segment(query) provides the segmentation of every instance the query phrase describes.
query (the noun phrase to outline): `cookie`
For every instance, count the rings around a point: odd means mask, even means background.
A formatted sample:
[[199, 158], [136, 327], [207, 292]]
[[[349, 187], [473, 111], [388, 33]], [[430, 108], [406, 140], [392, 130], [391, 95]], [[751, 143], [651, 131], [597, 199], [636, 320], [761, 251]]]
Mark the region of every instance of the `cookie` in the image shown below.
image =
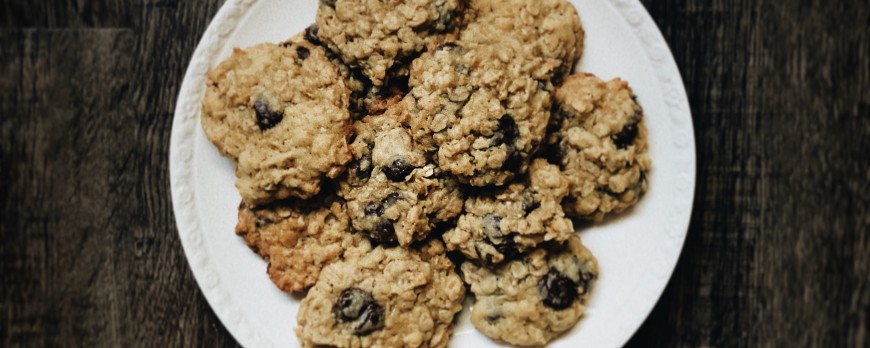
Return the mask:
[[513, 46], [477, 46], [468, 50], [460, 42], [440, 45], [414, 62], [409, 83], [411, 90], [402, 102], [404, 110], [402, 119], [412, 130], [412, 136], [427, 149], [436, 152], [435, 159], [442, 170], [456, 176], [461, 182], [475, 186], [502, 185], [527, 169], [530, 155], [536, 151], [544, 137], [550, 113], [552, 87], [546, 76], [537, 76], [528, 68], [537, 64], [530, 64], [535, 58], [523, 57], [523, 52]]
[[464, 262], [461, 266], [462, 274], [476, 298], [471, 314], [471, 322], [481, 333], [493, 339], [521, 346], [532, 346], [543, 345], [574, 326], [584, 313], [591, 288], [598, 275], [597, 262], [591, 253], [581, 243], [579, 237], [573, 235], [563, 245], [553, 244], [536, 249], [521, 259], [509, 262], [495, 269], [481, 266], [473, 262]]
[[220, 152], [236, 161], [237, 186], [244, 201], [252, 206], [290, 197], [308, 198], [318, 194], [323, 178], [334, 178], [340, 175], [351, 156], [345, 140], [352, 128], [348, 110], [349, 90], [340, 76], [338, 67], [329, 60], [324, 49], [306, 42], [285, 45], [261, 44], [245, 50], [236, 49], [231, 57], [209, 72], [206, 92], [202, 107], [202, 125], [207, 136]]
[[298, 324], [296, 333], [303, 347], [444, 347], [452, 334], [452, 322], [464, 299], [465, 289], [461, 279], [455, 272], [453, 263], [444, 255], [443, 245], [436, 241], [430, 241], [418, 251], [380, 246], [359, 257], [335, 263], [324, 269], [317, 283], [302, 302], [296, 317]]
[[618, 213], [636, 204], [648, 187], [646, 176], [652, 164], [648, 155], [647, 135], [642, 108], [637, 102], [628, 84], [620, 79], [605, 82], [590, 74], [578, 74], [568, 77], [556, 92], [556, 101], [550, 126], [549, 142], [553, 143], [550, 160], [559, 164], [562, 172], [570, 180], [570, 194], [563, 204], [566, 213], [578, 217], [600, 220], [607, 214]]
[[354, 140], [350, 146], [354, 156], [347, 174], [341, 182], [340, 195], [347, 200], [348, 210], [354, 229], [364, 233], [377, 242], [384, 243], [398, 242], [401, 246], [409, 246], [412, 242], [424, 239], [436, 225], [458, 215], [462, 208], [463, 200], [458, 181], [444, 174], [413, 141], [408, 130], [398, 123], [390, 110], [385, 115], [367, 117], [355, 124]]
[[[379, 86], [373, 85], [371, 80], [365, 75], [359, 67], [353, 67], [347, 64], [318, 37], [319, 29], [318, 24], [312, 24], [302, 33], [297, 35], [289, 41], [296, 42], [302, 40], [323, 47], [331, 61], [338, 66], [340, 73], [351, 92], [350, 97], [350, 112], [353, 119], [360, 119], [365, 116], [382, 114], [391, 105], [399, 101], [408, 92], [407, 81], [407, 67], [397, 71], [390, 70], [397, 73], [392, 76], [389, 85]], [[396, 75], [400, 73], [405, 75]]]
[[573, 235], [574, 231], [572, 223], [565, 215], [560, 204], [568, 192], [568, 180], [562, 176], [557, 166], [549, 164], [544, 159], [536, 159], [531, 166], [527, 179], [513, 183], [508, 186], [493, 190], [486, 190], [467, 199], [464, 206], [464, 211], [453, 228], [442, 235], [448, 250], [459, 250], [469, 259], [482, 261], [491, 265], [514, 259], [522, 252], [548, 241], [564, 241]]
[[460, 35], [460, 39], [467, 44], [501, 45], [507, 37], [514, 38], [521, 43], [526, 56], [544, 58], [545, 64], [551, 68], [554, 81], [558, 82], [572, 71], [575, 63], [580, 59], [583, 51], [585, 35], [578, 13], [572, 4], [565, 0], [471, 0], [469, 4], [468, 16], [470, 22]]
[[317, 37], [340, 56], [342, 60], [351, 66], [360, 68], [375, 86], [385, 86], [390, 75], [402, 76], [402, 70], [431, 42], [437, 40], [439, 35], [454, 30], [462, 9], [463, 1], [454, 0], [321, 0], [315, 21], [318, 26]]
[[365, 252], [371, 249], [368, 241], [365, 237], [351, 232], [348, 217], [343, 203], [331, 195], [323, 193], [309, 200], [292, 199], [276, 202], [253, 210], [241, 203], [239, 210], [236, 231], [252, 249], [269, 262], [268, 275], [279, 288], [287, 292], [300, 292], [312, 286], [317, 280], [323, 267], [355, 253]]

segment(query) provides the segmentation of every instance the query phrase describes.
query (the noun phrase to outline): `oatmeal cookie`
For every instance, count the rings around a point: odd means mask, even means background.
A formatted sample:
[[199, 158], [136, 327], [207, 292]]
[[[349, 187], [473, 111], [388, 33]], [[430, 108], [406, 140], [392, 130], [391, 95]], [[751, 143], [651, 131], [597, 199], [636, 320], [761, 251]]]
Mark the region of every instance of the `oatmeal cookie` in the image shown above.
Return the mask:
[[402, 99], [408, 90], [408, 75], [407, 70], [410, 66], [410, 62], [402, 62], [389, 72], [388, 85], [378, 86], [373, 85], [371, 80], [365, 75], [359, 67], [349, 66], [318, 37], [319, 28], [317, 24], [312, 24], [302, 33], [292, 38], [289, 42], [297, 42], [303, 40], [323, 48], [332, 62], [338, 66], [340, 73], [351, 92], [350, 97], [350, 110], [352, 118], [359, 119], [368, 115], [376, 115], [384, 113], [388, 107]]
[[236, 49], [231, 56], [208, 74], [207, 88], [202, 108], [202, 122], [204, 131], [220, 152], [236, 161], [237, 186], [245, 202], [252, 206], [290, 197], [308, 198], [318, 193], [323, 179], [336, 177], [342, 173], [351, 156], [345, 140], [352, 128], [348, 110], [349, 90], [340, 76], [338, 67], [329, 60], [323, 48], [303, 42], [284, 45], [262, 44], [244, 50]]
[[553, 114], [549, 128], [552, 132], [548, 141], [554, 144], [551, 151], [551, 161], [559, 164], [563, 173], [570, 180], [570, 193], [562, 205], [567, 213], [579, 217], [601, 220], [607, 214], [620, 212], [636, 204], [647, 188], [646, 174], [652, 165], [647, 152], [647, 132], [644, 122], [644, 114], [627, 83], [619, 79], [605, 82], [590, 74], [577, 74], [569, 77], [557, 91]]
[[536, 77], [527, 67], [536, 65], [527, 63], [534, 58], [521, 58], [523, 53], [512, 46], [478, 46], [468, 50], [459, 43], [448, 43], [437, 47], [414, 62], [409, 83], [411, 90], [402, 102], [404, 110], [401, 119], [410, 126], [414, 138], [428, 150], [437, 151], [436, 160], [441, 169], [456, 176], [461, 181], [475, 186], [502, 185], [527, 169], [530, 155], [535, 152], [544, 137], [550, 113], [552, 85], [545, 76]]
[[287, 292], [300, 292], [312, 286], [318, 278], [322, 268], [347, 256], [371, 250], [368, 240], [360, 234], [351, 232], [348, 217], [343, 203], [331, 195], [322, 193], [309, 200], [290, 199], [271, 203], [266, 206], [250, 209], [244, 204], [240, 204], [236, 233], [256, 252], [269, 262], [268, 275], [279, 288]]
[[465, 203], [464, 212], [459, 218], [455, 227], [442, 235], [448, 250], [459, 250], [470, 259], [483, 261], [488, 264], [496, 264], [514, 259], [520, 253], [533, 248], [545, 241], [564, 241], [574, 234], [572, 222], [565, 217], [560, 203], [568, 192], [568, 180], [561, 175], [559, 168], [541, 159], [536, 159], [529, 169], [529, 178], [521, 182], [516, 182], [506, 187], [488, 191], [468, 198]]
[[444, 255], [443, 245], [433, 239], [418, 251], [399, 248], [387, 248], [380, 246], [362, 256], [333, 264], [324, 269], [319, 280], [301, 303], [297, 317], [298, 325], [296, 332], [303, 347], [321, 347], [325, 346], [348, 348], [371, 347], [445, 347], [452, 333], [452, 322], [456, 313], [460, 311], [465, 292], [462, 280], [455, 272], [453, 263]]
[[343, 61], [354, 67], [359, 67], [375, 86], [385, 86], [391, 70], [396, 70], [395, 75], [401, 76], [402, 65], [406, 66], [415, 57], [426, 48], [427, 44], [438, 40], [439, 35], [452, 31], [456, 26], [465, 1], [455, 0], [321, 0], [316, 19], [318, 27], [317, 37], [334, 51], [339, 54]]
[[565, 0], [471, 0], [467, 16], [470, 23], [461, 33], [460, 40], [468, 44], [503, 45], [507, 38], [512, 38], [521, 43], [526, 57], [544, 57], [545, 65], [550, 66], [555, 81], [559, 81], [570, 73], [582, 54], [585, 36], [578, 13], [572, 4]]
[[340, 195], [347, 200], [348, 210], [354, 229], [364, 232], [374, 240], [383, 243], [397, 242], [404, 247], [413, 242], [425, 238], [436, 224], [455, 217], [462, 209], [463, 200], [458, 182], [441, 171], [413, 141], [407, 129], [397, 122], [391, 110], [383, 115], [367, 117], [355, 124], [355, 137], [351, 147], [354, 157], [347, 174], [341, 182]]
[[495, 269], [480, 266], [473, 262], [464, 262], [461, 266], [463, 278], [469, 285], [476, 299], [472, 309], [471, 322], [483, 334], [494, 339], [522, 346], [533, 346], [545, 344], [561, 333], [573, 327], [584, 313], [591, 288], [598, 275], [597, 263], [594, 257], [581, 243], [579, 237], [572, 235], [564, 245], [552, 244], [536, 249], [521, 259], [509, 262]]

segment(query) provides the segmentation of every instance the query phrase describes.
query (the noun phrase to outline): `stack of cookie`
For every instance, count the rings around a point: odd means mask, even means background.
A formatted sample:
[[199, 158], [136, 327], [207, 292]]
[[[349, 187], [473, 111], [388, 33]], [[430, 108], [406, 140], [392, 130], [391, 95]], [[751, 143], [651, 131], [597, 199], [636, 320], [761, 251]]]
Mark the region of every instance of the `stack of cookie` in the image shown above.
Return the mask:
[[633, 206], [647, 189], [645, 174], [649, 168], [643, 112], [625, 81], [604, 82], [589, 74], [570, 75], [583, 50], [584, 34], [576, 10], [566, 0], [321, 0], [315, 24], [286, 42], [239, 49], [210, 73], [201, 119], [206, 134], [222, 154], [234, 160], [241, 202], [236, 233], [268, 263], [268, 276], [285, 292], [308, 292], [297, 314], [297, 334], [304, 347], [444, 347], [450, 338], [455, 315], [461, 310], [468, 286], [476, 300], [472, 308], [472, 324], [490, 338], [518, 345], [542, 345], [575, 325], [582, 315], [599, 267], [576, 234], [571, 218], [599, 220]]

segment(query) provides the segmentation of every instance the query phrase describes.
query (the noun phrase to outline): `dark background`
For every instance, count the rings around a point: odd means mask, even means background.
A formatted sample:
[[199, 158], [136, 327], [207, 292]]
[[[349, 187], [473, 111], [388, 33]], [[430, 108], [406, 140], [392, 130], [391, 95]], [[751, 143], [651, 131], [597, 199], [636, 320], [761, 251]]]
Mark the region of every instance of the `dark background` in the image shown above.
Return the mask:
[[[869, 346], [870, 280], [870, 73], [870, 4], [865, 0], [643, 0], [672, 48], [686, 85], [693, 112], [698, 156], [698, 179], [690, 231], [679, 264], [660, 302], [629, 345], [637, 347], [707, 346], [858, 347]], [[222, 1], [138, 0], [4, 0], [0, 6], [0, 259], [0, 346], [231, 346], [236, 344], [210, 309], [194, 281], [178, 239], [169, 193], [168, 147], [175, 100], [185, 70], [197, 42]]]

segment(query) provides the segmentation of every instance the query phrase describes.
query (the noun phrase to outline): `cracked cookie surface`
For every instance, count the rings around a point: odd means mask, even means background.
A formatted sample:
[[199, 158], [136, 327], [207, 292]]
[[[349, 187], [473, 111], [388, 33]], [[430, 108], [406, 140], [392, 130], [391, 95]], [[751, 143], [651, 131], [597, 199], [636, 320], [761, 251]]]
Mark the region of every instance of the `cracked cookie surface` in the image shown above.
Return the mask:
[[347, 200], [348, 210], [354, 229], [364, 233], [374, 240], [383, 243], [397, 242], [404, 247], [413, 242], [425, 238], [438, 223], [446, 221], [458, 215], [462, 208], [463, 200], [458, 181], [444, 174], [413, 141], [409, 132], [395, 119], [392, 111], [388, 110], [385, 115], [369, 116], [355, 124], [354, 140], [350, 146], [354, 156], [347, 174], [341, 181], [340, 195]]
[[470, 0], [466, 17], [469, 24], [461, 33], [460, 40], [468, 44], [504, 45], [508, 36], [519, 42], [526, 56], [544, 58], [545, 65], [550, 67], [554, 81], [560, 81], [571, 72], [575, 64], [580, 58], [583, 51], [585, 35], [578, 13], [572, 4], [565, 0]]
[[266, 206], [251, 209], [242, 204], [239, 209], [236, 233], [241, 236], [250, 247], [268, 262], [267, 272], [271, 280], [282, 290], [288, 292], [300, 292], [312, 286], [318, 278], [323, 267], [340, 260], [344, 257], [370, 250], [370, 245], [367, 239], [361, 235], [351, 232], [349, 221], [343, 202], [330, 194], [322, 193], [308, 200], [291, 199], [275, 202]]
[[452, 334], [452, 324], [455, 314], [460, 311], [465, 294], [465, 289], [461, 279], [455, 272], [453, 263], [445, 256], [443, 246], [439, 241], [430, 241], [417, 250], [379, 247], [359, 257], [332, 264], [324, 269], [319, 280], [302, 302], [297, 317], [297, 334], [303, 347], [445, 347]]
[[606, 82], [590, 74], [576, 74], [567, 78], [562, 86], [557, 89], [553, 115], [549, 127], [551, 131], [548, 141], [554, 144], [549, 152], [552, 161], [559, 164], [563, 174], [570, 180], [570, 192], [563, 205], [566, 212], [574, 216], [600, 220], [607, 214], [618, 213], [636, 204], [648, 187], [646, 176], [652, 164], [648, 155], [647, 134], [642, 107], [636, 101], [632, 91], [626, 82], [616, 79]]
[[448, 250], [460, 250], [467, 258], [493, 265], [514, 259], [521, 253], [547, 241], [564, 241], [574, 234], [573, 224], [565, 215], [560, 204], [568, 192], [568, 180], [562, 176], [557, 166], [549, 164], [544, 159], [537, 159], [531, 166], [528, 174], [529, 178], [502, 188], [485, 190], [466, 199], [463, 213], [458, 219], [456, 226], [442, 235]]
[[237, 187], [245, 202], [252, 206], [290, 197], [308, 198], [318, 193], [323, 179], [336, 177], [342, 173], [345, 163], [351, 159], [345, 138], [349, 135], [351, 122], [348, 110], [349, 91], [340, 75], [337, 67], [327, 57], [324, 49], [306, 42], [282, 45], [262, 44], [244, 50], [236, 49], [230, 57], [209, 73], [206, 92], [202, 107], [202, 125], [207, 136], [220, 152], [236, 161]]
[[575, 325], [586, 310], [586, 302], [598, 272], [597, 262], [589, 250], [584, 247], [576, 235], [572, 235], [563, 245], [553, 244], [536, 249], [520, 259], [509, 262], [494, 269], [480, 266], [473, 262], [464, 262], [461, 266], [462, 273], [476, 299], [472, 309], [471, 322], [482, 333], [488, 337], [515, 345], [526, 346], [543, 345]]
[[476, 186], [502, 185], [527, 169], [530, 155], [538, 148], [544, 136], [550, 113], [552, 85], [544, 75], [537, 79], [534, 72], [529, 70], [529, 59], [511, 46], [477, 46], [467, 50], [461, 43], [449, 43], [438, 46], [414, 62], [409, 83], [411, 90], [401, 103], [404, 109], [401, 119], [411, 127], [413, 137], [427, 149], [436, 153], [435, 159], [442, 170], [455, 175], [461, 182]]

